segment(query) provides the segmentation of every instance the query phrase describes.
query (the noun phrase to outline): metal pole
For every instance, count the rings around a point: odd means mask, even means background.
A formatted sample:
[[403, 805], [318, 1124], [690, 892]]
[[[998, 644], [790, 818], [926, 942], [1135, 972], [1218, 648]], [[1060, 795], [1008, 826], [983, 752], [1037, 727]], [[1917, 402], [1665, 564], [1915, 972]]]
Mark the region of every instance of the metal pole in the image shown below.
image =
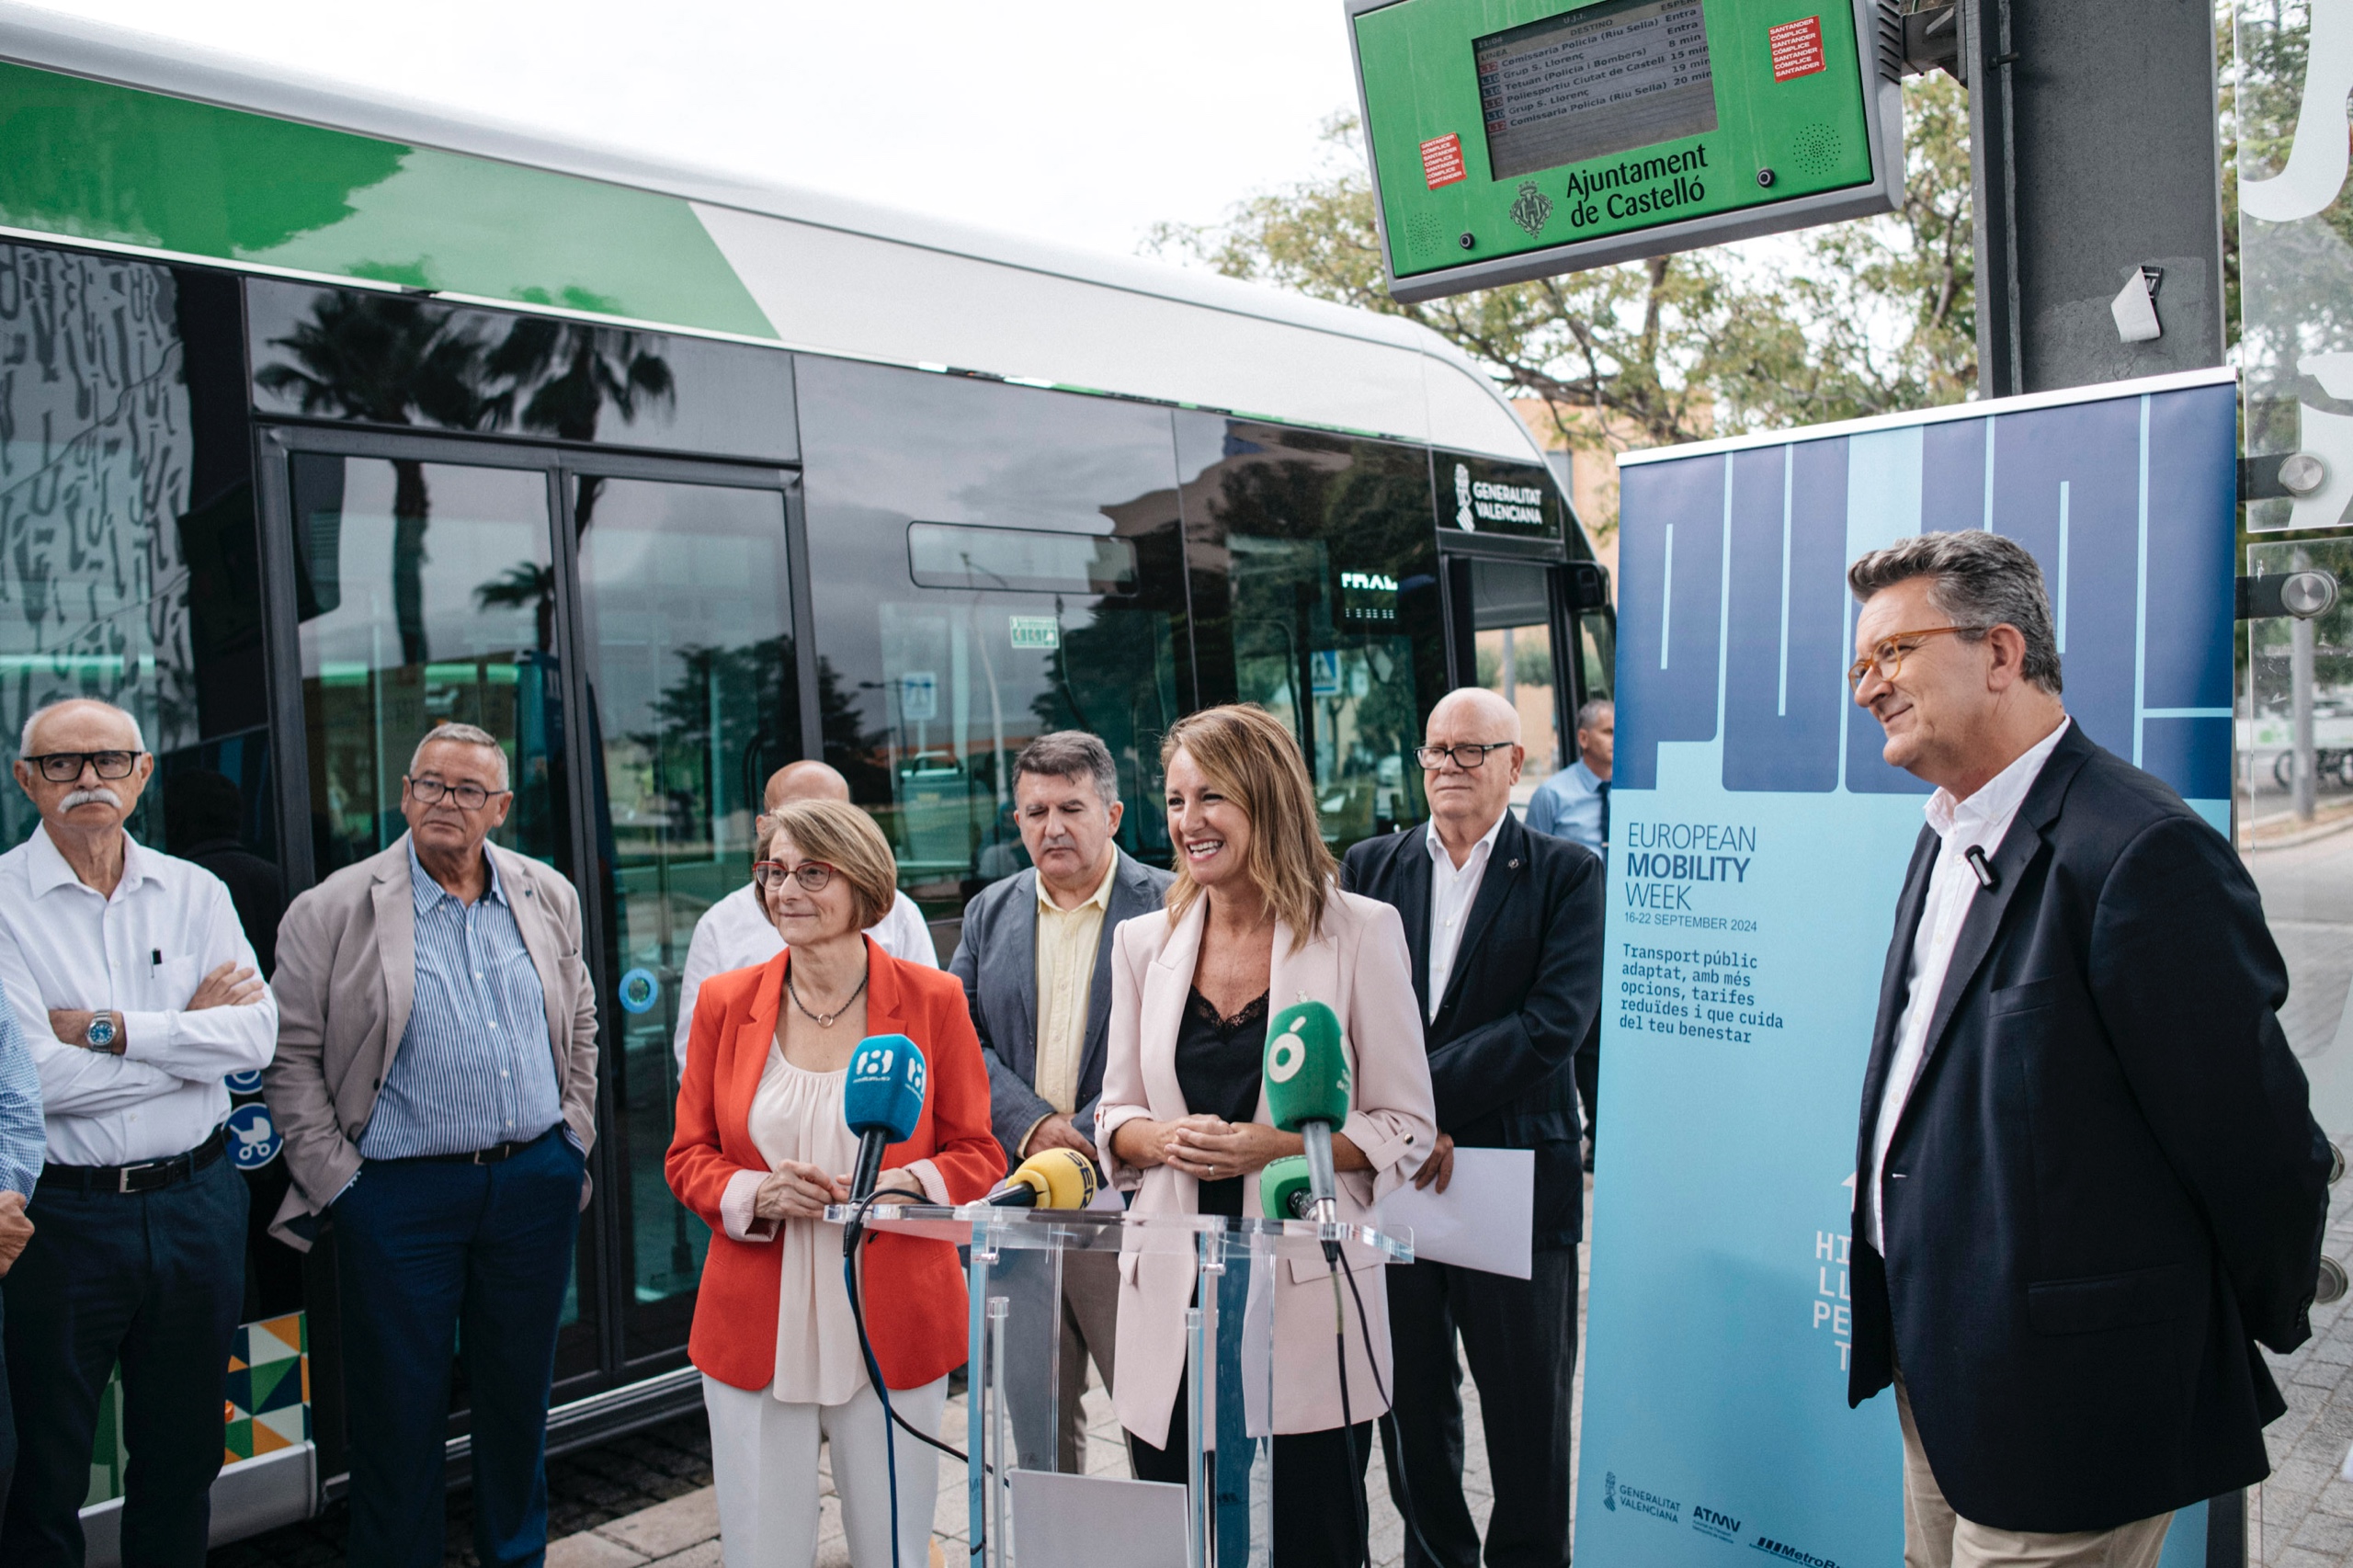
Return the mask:
[[2290, 663], [2292, 746], [2292, 782], [2294, 814], [2301, 822], [2313, 820], [2316, 808], [2316, 756], [2314, 719], [2315, 634], [2313, 621], [2296, 617], [2290, 624]]
[[1006, 1501], [1014, 1448], [1009, 1426], [1009, 1405], [1006, 1397], [1005, 1336], [1010, 1303], [1003, 1297], [990, 1299], [988, 1309], [990, 1342], [991, 1421], [992, 1446], [996, 1459], [995, 1481], [991, 1487], [991, 1533], [1000, 1568], [1015, 1560], [1014, 1545], [1007, 1516]]
[[[988, 1381], [983, 1374], [968, 1378], [966, 1437], [968, 1457], [968, 1543], [980, 1543], [983, 1565], [998, 1561], [999, 1544], [988, 1538], [986, 1512], [989, 1427], [984, 1418], [987, 1406]], [[975, 1223], [969, 1268], [969, 1321], [968, 1366], [977, 1373], [985, 1371], [987, 1342], [984, 1327], [991, 1267], [998, 1256], [989, 1224]]]
[[1188, 1568], [1208, 1568], [1209, 1516], [1205, 1504], [1207, 1490], [1202, 1446], [1206, 1437], [1201, 1425], [1205, 1414], [1202, 1386], [1207, 1362], [1204, 1343], [1205, 1312], [1198, 1306], [1187, 1308], [1185, 1318], [1187, 1335], [1188, 1434]]
[[[1962, 0], [1960, 72], [1971, 93], [1980, 388], [1989, 398], [2219, 365], [2223, 359], [2220, 172], [2212, 9], [2207, 0]], [[2122, 343], [2109, 308], [2136, 267], [2163, 270], [2155, 304], [2163, 332], [2154, 341]]]

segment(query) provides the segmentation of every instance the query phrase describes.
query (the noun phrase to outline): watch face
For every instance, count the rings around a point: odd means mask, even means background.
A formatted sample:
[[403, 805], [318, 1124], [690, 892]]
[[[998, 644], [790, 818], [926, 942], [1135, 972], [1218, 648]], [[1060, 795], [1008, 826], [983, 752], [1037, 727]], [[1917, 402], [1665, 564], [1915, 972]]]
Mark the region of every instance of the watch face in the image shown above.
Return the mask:
[[86, 1033], [86, 1041], [92, 1048], [104, 1049], [111, 1046], [116, 1036], [116, 1028], [111, 1019], [101, 1016], [93, 1019]]

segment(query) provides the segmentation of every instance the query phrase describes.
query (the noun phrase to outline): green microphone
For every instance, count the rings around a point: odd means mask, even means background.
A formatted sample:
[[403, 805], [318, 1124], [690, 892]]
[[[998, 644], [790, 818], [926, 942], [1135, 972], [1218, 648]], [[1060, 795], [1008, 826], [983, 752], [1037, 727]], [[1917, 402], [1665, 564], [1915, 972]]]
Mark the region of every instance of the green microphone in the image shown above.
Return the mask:
[[1339, 1021], [1330, 1006], [1310, 999], [1281, 1010], [1270, 1019], [1264, 1060], [1264, 1088], [1272, 1122], [1280, 1131], [1300, 1133], [1303, 1140], [1313, 1219], [1321, 1223], [1336, 1223], [1337, 1214], [1330, 1138], [1348, 1115], [1350, 1096], [1350, 1074]]
[[1311, 1218], [1313, 1202], [1308, 1162], [1303, 1155], [1286, 1155], [1270, 1162], [1260, 1174], [1260, 1197], [1264, 1217], [1279, 1221]]

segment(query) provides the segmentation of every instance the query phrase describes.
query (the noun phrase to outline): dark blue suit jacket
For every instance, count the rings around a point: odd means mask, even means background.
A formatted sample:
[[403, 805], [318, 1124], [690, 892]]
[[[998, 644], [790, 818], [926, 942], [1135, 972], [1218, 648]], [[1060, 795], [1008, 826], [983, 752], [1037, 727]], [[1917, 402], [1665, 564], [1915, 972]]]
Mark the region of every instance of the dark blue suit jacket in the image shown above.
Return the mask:
[[2306, 1338], [2326, 1203], [2327, 1144], [2307, 1110], [2307, 1084], [2276, 1018], [2288, 982], [2253, 884], [2228, 843], [2162, 782], [2092, 744], [2075, 725], [2057, 744], [1992, 861], [1997, 885], [1975, 892], [1927, 1035], [1927, 1051], [1886, 1156], [1885, 1262], [1864, 1240], [1874, 1131], [1906, 990], [1910, 956], [1939, 840], [1924, 828], [1901, 895], [1863, 1093], [1853, 1235], [1851, 1404], [1887, 1386], [1900, 1363], [1925, 1450], [1945, 1496], [1963, 1517], [1992, 1527], [2053, 1533], [2113, 1528], [2260, 1481], [2269, 1470], [2260, 1428], [2285, 1408], [2253, 1341], [2284, 1352]]
[[[1532, 1244], [1539, 1248], [1572, 1245], [1582, 1236], [1581, 1128], [1571, 1060], [1593, 1022], [1600, 999], [1605, 877], [1600, 858], [1572, 841], [1532, 832], [1506, 814], [1465, 925], [1452, 972], [1426, 1037], [1438, 1128], [1464, 1147], [1529, 1148], [1535, 1153]], [[1389, 903], [1400, 911], [1413, 960], [1413, 981], [1426, 1019], [1432, 878], [1426, 824], [1358, 842], [1347, 851], [1341, 880], [1347, 890]]]

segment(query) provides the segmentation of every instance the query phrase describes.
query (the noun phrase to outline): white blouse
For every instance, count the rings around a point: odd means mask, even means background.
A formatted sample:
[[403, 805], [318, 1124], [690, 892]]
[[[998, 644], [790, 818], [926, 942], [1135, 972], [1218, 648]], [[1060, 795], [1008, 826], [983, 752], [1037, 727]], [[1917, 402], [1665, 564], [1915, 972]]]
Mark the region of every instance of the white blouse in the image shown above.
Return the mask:
[[[775, 1244], [782, 1248], [773, 1396], [779, 1401], [837, 1406], [869, 1384], [842, 1275], [842, 1226], [818, 1220], [794, 1218], [782, 1222]], [[793, 1066], [773, 1042], [748, 1117], [749, 1136], [772, 1171], [785, 1159], [813, 1165], [829, 1175], [847, 1175], [855, 1165], [858, 1143], [844, 1119], [845, 1069], [820, 1074]]]

